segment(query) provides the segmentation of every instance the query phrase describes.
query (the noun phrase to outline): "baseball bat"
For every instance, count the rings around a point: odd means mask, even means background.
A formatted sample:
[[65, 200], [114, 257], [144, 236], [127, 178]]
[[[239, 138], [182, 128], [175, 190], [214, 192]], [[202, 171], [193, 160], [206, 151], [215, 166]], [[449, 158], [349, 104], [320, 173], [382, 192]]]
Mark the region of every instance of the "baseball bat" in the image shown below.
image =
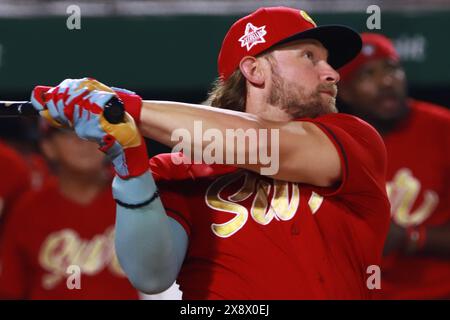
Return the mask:
[[[14, 117], [25, 116], [34, 117], [39, 116], [39, 112], [35, 109], [30, 101], [0, 101], [0, 118]], [[113, 124], [117, 124], [123, 122], [125, 110], [122, 102], [116, 97], [112, 97], [106, 104], [103, 112], [105, 118], [109, 123]]]

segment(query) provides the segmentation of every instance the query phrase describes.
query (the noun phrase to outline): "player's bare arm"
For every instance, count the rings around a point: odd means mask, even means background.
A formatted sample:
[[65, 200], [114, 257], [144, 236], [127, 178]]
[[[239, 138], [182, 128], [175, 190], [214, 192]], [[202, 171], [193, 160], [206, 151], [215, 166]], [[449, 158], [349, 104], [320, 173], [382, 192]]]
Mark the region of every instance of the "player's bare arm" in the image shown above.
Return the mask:
[[[179, 141], [172, 141], [171, 136], [174, 131], [179, 128], [187, 129], [194, 137], [194, 121], [201, 121], [204, 130], [213, 128], [221, 131], [224, 136], [227, 129], [279, 130], [279, 144], [278, 148], [280, 162], [279, 171], [272, 177], [278, 179], [311, 184], [324, 187], [331, 186], [340, 179], [341, 169], [340, 159], [337, 151], [333, 144], [323, 131], [314, 124], [302, 121], [278, 122], [264, 120], [257, 116], [248, 113], [219, 109], [206, 106], [172, 102], [156, 101], [144, 101], [142, 107], [140, 128], [143, 135], [171, 147], [175, 146]], [[237, 164], [237, 166], [257, 172], [266, 165], [259, 163], [254, 165], [250, 164]], [[271, 146], [265, 145], [266, 141], [260, 140], [257, 147], [265, 150], [271, 150]], [[191, 150], [196, 147], [195, 143], [202, 143], [202, 149], [210, 143], [206, 141], [197, 141], [193, 138]], [[251, 150], [247, 147], [244, 151], [248, 160], [248, 153], [254, 153], [258, 154], [259, 150]], [[236, 157], [240, 151], [235, 145], [232, 151]], [[224, 145], [224, 154], [228, 151]]]
[[[304, 121], [292, 121], [297, 119], [312, 118], [335, 111], [336, 84], [339, 80], [339, 75], [328, 63], [328, 51], [319, 41], [312, 39], [302, 39], [277, 46], [272, 50], [256, 57], [245, 55], [234, 68], [234, 73], [240, 73], [245, 81], [246, 100], [245, 113], [232, 110], [223, 110], [223, 104], [211, 107], [160, 101], [144, 101], [140, 116], [140, 128], [145, 135], [171, 147], [179, 142], [171, 139], [172, 133], [179, 128], [186, 129], [194, 137], [194, 122], [201, 121], [204, 130], [211, 129], [219, 130], [224, 137], [227, 129], [252, 130], [258, 132], [265, 130], [271, 131], [276, 130], [279, 134], [279, 140], [273, 141], [260, 139], [253, 147], [249, 144], [245, 150], [239, 150], [237, 145], [223, 144], [223, 154], [232, 153], [235, 157], [244, 152], [247, 160], [251, 154], [259, 154], [263, 150], [275, 150], [279, 156], [279, 168], [272, 178], [310, 184], [327, 188], [340, 180], [341, 166], [338, 153], [333, 144], [323, 131], [314, 124]], [[240, 167], [260, 173], [264, 165], [259, 160], [257, 164], [234, 164]], [[205, 149], [210, 142], [192, 139], [190, 149], [200, 148]], [[290, 88], [289, 92], [281, 92], [280, 88]], [[303, 87], [297, 88], [301, 78]], [[222, 83], [230, 80], [223, 76]]]

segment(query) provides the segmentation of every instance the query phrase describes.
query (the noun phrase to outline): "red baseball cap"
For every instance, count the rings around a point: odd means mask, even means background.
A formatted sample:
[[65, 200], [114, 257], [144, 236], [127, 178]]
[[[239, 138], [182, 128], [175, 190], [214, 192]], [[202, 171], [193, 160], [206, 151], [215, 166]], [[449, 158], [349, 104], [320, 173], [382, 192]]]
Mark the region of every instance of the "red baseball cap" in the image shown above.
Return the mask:
[[354, 60], [340, 69], [339, 71], [342, 81], [345, 81], [351, 78], [355, 71], [357, 71], [361, 66], [370, 61], [380, 59], [391, 59], [395, 61], [399, 61], [399, 57], [397, 52], [391, 40], [383, 35], [375, 33], [362, 33], [361, 37], [363, 44], [361, 51]]
[[336, 69], [341, 67], [354, 58], [361, 49], [361, 40], [359, 34], [349, 27], [338, 25], [326, 25], [318, 27], [305, 11], [286, 7], [268, 7], [261, 8], [237, 21], [233, 24], [224, 38], [218, 59], [218, 70], [220, 78], [224, 81], [237, 69], [242, 58], [249, 56], [255, 56], [276, 45], [300, 39], [316, 39], [322, 43], [329, 53], [329, 64]]

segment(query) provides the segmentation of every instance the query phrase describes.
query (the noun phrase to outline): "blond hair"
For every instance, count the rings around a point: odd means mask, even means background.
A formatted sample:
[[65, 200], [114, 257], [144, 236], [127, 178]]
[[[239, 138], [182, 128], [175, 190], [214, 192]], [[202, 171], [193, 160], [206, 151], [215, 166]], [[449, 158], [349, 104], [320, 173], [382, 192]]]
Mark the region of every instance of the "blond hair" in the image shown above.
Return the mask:
[[208, 97], [204, 104], [215, 107], [237, 111], [245, 112], [246, 98], [247, 93], [246, 82], [245, 78], [238, 68], [226, 81], [223, 81], [219, 78], [213, 82], [211, 91], [208, 93]]

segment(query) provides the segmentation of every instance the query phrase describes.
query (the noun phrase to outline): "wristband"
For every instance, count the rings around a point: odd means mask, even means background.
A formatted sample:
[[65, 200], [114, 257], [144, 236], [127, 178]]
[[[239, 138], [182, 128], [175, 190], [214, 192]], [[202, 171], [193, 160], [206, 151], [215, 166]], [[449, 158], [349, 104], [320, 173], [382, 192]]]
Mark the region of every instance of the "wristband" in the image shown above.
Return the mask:
[[121, 89], [113, 88], [118, 96], [122, 101], [126, 111], [134, 120], [137, 126], [138, 125], [140, 124], [140, 117], [142, 106], [142, 98], [138, 95], [130, 91], [128, 91]]
[[159, 193], [158, 190], [156, 190], [150, 199], [138, 204], [128, 204], [121, 201], [117, 199], [115, 199], [116, 203], [121, 206], [130, 209], [137, 209], [148, 205], [152, 203], [155, 199], [159, 197]]

